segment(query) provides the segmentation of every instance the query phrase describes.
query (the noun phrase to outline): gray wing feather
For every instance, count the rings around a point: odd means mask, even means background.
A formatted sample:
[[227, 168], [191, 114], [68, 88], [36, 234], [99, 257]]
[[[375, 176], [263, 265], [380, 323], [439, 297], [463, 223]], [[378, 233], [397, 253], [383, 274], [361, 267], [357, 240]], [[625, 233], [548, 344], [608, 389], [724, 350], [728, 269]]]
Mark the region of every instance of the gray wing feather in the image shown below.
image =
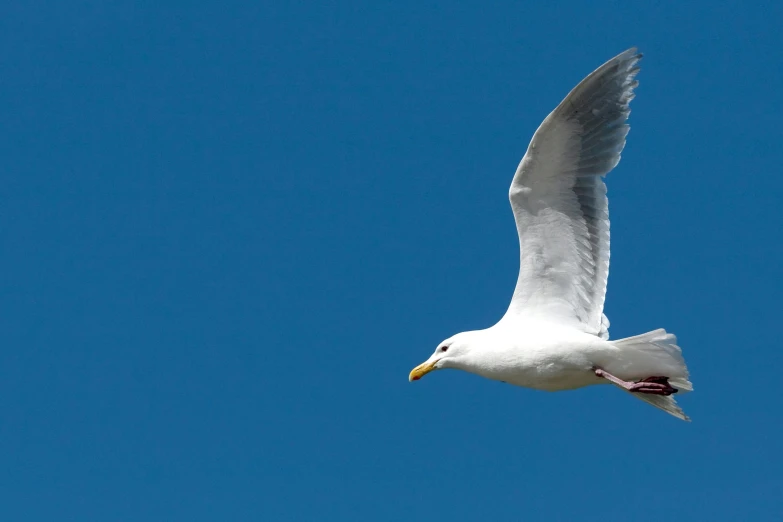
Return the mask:
[[608, 321], [603, 311], [609, 263], [609, 224], [606, 188], [602, 178], [618, 164], [629, 129], [626, 121], [630, 112], [629, 105], [638, 82], [634, 79], [639, 70], [637, 63], [641, 57], [634, 47], [610, 60], [579, 83], [539, 127], [513, 179], [509, 193], [519, 235], [521, 254], [520, 273], [508, 314], [533, 311], [575, 320], [589, 332], [608, 339]]

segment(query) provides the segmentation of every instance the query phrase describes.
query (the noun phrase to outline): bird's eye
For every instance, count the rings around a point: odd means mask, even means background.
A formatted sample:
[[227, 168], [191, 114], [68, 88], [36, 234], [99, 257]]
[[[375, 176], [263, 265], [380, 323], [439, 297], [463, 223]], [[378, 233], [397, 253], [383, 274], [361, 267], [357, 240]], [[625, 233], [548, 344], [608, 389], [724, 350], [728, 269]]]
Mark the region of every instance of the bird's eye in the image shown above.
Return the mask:
[[440, 349], [441, 352], [446, 352], [448, 350], [448, 346], [442, 346]]

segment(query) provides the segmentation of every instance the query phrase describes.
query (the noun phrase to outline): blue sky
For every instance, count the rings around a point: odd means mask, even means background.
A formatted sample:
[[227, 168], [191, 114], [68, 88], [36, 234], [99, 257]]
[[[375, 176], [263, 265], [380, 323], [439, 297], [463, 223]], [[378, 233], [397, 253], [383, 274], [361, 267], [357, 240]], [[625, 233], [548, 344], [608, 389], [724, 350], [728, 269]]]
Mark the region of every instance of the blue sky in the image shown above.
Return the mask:
[[[0, 149], [5, 183], [0, 191], [0, 240], [4, 246], [0, 307], [0, 517], [4, 520], [219, 521], [620, 520], [632, 515], [669, 520], [782, 520], [781, 307], [781, 63], [783, 8], [779, 2], [630, 2], [440, 3], [403, 1], [320, 5], [302, 2], [29, 2], [0, 6]], [[490, 326], [505, 310], [516, 278], [518, 247], [506, 193], [514, 170], [539, 122], [578, 81], [602, 62], [634, 44], [645, 54], [624, 159], [608, 179], [612, 224], [612, 260], [606, 309], [615, 339], [662, 327], [678, 334], [697, 390], [680, 401], [695, 421], [685, 424], [607, 386], [555, 394], [515, 388], [458, 372], [439, 372], [410, 385], [407, 372], [453, 332]]]

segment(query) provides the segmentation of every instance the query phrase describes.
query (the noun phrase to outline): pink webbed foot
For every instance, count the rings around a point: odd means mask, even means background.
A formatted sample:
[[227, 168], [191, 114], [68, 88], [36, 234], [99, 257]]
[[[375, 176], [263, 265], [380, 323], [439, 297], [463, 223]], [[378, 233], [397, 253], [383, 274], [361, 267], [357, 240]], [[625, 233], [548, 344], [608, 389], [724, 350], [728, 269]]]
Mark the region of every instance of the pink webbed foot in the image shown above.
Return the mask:
[[661, 376], [653, 376], [634, 383], [632, 383], [631, 392], [644, 393], [667, 396], [678, 392], [678, 390], [670, 385], [667, 377]]
[[594, 372], [598, 377], [602, 377], [632, 393], [641, 393], [668, 396], [678, 392], [678, 390], [670, 385], [668, 381], [668, 377], [662, 376], [654, 376], [635, 382], [624, 381], [600, 368], [595, 368]]

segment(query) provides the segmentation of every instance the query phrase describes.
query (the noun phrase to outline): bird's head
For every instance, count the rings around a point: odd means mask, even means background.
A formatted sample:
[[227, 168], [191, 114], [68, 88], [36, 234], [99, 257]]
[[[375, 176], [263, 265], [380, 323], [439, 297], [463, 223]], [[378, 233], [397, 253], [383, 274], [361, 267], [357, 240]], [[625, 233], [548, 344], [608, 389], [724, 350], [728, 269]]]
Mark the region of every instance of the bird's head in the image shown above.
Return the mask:
[[472, 346], [472, 340], [474, 332], [464, 332], [453, 336], [445, 340], [439, 344], [430, 358], [412, 370], [409, 375], [409, 381], [419, 380], [423, 376], [432, 371], [445, 368], [460, 368], [471, 350]]

